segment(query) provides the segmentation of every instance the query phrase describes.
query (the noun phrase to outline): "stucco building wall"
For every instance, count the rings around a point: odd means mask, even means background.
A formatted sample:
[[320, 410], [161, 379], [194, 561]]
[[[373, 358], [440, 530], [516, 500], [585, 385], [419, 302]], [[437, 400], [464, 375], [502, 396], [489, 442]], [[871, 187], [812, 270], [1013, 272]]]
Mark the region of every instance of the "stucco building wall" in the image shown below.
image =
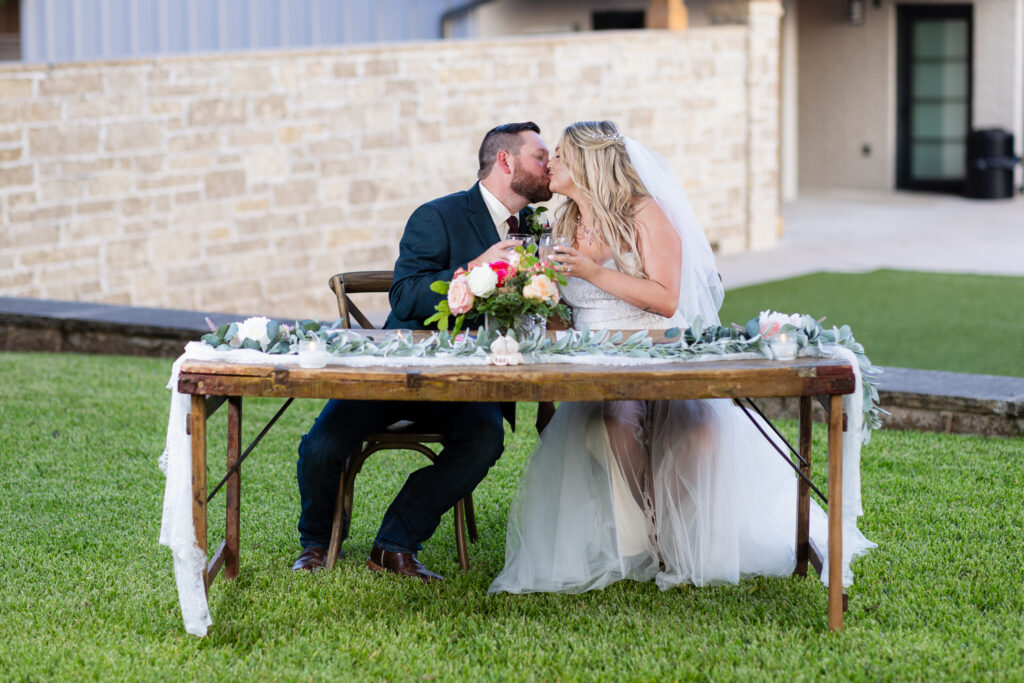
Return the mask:
[[[897, 4], [888, 1], [878, 7], [866, 2], [864, 25], [854, 26], [846, 22], [841, 3], [800, 1], [796, 9], [798, 17], [798, 59], [799, 181], [801, 187], [848, 187], [885, 190], [895, 187], [897, 130]], [[972, 120], [973, 128], [1000, 127], [1015, 133], [1018, 155], [1024, 141], [1024, 0], [981, 0], [973, 4], [973, 87]], [[906, 1], [902, 4], [965, 4], [956, 0]]]
[[773, 243], [778, 213], [777, 90], [770, 65], [751, 86], [747, 70], [777, 53], [777, 37], [765, 21], [679, 32], [649, 31], [370, 46], [313, 51], [205, 55], [58, 65], [13, 65], [0, 70], [0, 295], [321, 318], [337, 317], [326, 279], [337, 271], [392, 268], [406, 218], [422, 201], [470, 186], [475, 180], [477, 146], [484, 132], [498, 122], [534, 119], [552, 146], [562, 126], [577, 119], [608, 118], [666, 155], [686, 187], [712, 242], [724, 253]]

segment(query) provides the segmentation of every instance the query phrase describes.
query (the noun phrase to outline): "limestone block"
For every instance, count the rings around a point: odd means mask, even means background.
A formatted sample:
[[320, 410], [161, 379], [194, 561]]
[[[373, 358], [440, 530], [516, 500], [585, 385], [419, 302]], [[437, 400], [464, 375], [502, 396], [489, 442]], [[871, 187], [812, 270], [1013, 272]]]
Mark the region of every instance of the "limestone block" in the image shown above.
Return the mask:
[[171, 158], [167, 160], [167, 167], [169, 171], [182, 170], [205, 169], [213, 166], [213, 157], [208, 154], [198, 154]]
[[291, 144], [301, 141], [303, 137], [303, 131], [302, 127], [296, 126], [280, 126], [277, 132], [278, 142], [285, 144]]
[[250, 180], [254, 183], [262, 181], [276, 180], [282, 176], [287, 165], [287, 152], [278, 146], [266, 149], [252, 150], [243, 154], [241, 163], [249, 175]]
[[[189, 174], [181, 175], [163, 175], [152, 178], [141, 178], [137, 180], [137, 189], [142, 190], [173, 188], [192, 185], [198, 185], [201, 181], [199, 175]], [[208, 180], [205, 180], [208, 188], [209, 185]], [[217, 174], [207, 174], [206, 179], [211, 175]]]
[[115, 117], [139, 117], [145, 109], [144, 100], [140, 97], [94, 97], [87, 99], [72, 99], [65, 102], [66, 113], [65, 119], [72, 120], [108, 118]]
[[265, 212], [270, 208], [270, 200], [265, 197], [261, 198], [254, 198], [241, 201], [235, 204], [234, 209], [237, 213], [242, 213]]
[[343, 209], [331, 206], [316, 208], [306, 212], [303, 216], [303, 224], [309, 227], [325, 225], [343, 225], [345, 218], [345, 213]]
[[61, 105], [47, 102], [35, 101], [9, 101], [5, 98], [0, 98], [0, 125], [24, 123], [50, 122], [59, 120], [61, 116]]
[[217, 198], [238, 195], [244, 193], [246, 188], [246, 171], [236, 170], [209, 173], [205, 175], [203, 181], [207, 198]]
[[249, 148], [255, 146], [263, 146], [270, 145], [275, 141], [276, 137], [275, 130], [268, 128], [253, 128], [240, 130], [232, 129], [228, 134], [227, 146], [232, 147], [236, 147]]
[[373, 181], [365, 180], [353, 180], [350, 186], [348, 198], [350, 203], [354, 205], [365, 204], [369, 204], [376, 201], [381, 192], [381, 188], [379, 184]]
[[0, 272], [0, 291], [5, 291], [13, 293], [17, 289], [31, 285], [33, 281], [33, 276], [32, 272], [26, 271], [12, 271], [9, 269], [2, 269]]
[[188, 122], [190, 126], [199, 127], [220, 125], [243, 124], [247, 119], [244, 100], [239, 98], [214, 98], [193, 102], [189, 108], [189, 115]]
[[166, 100], [149, 100], [147, 103], [147, 111], [151, 114], [156, 116], [171, 115], [176, 115], [183, 114], [185, 110], [185, 105], [182, 101]]
[[16, 186], [32, 185], [35, 180], [35, 174], [31, 165], [4, 168], [0, 168], [0, 187], [5, 189]]
[[97, 152], [99, 145], [99, 132], [95, 126], [84, 126], [62, 127], [55, 126], [43, 128], [29, 129], [29, 143], [31, 154], [35, 157], [88, 154]]
[[95, 202], [83, 202], [75, 205], [75, 213], [80, 215], [84, 214], [109, 213], [114, 210], [115, 204], [113, 201], [99, 201]]
[[28, 98], [33, 95], [34, 85], [34, 79], [26, 78], [19, 78], [6, 74], [0, 78], [0, 99], [5, 100]]
[[53, 247], [48, 245], [43, 249], [35, 251], [27, 251], [19, 254], [18, 258], [22, 265], [30, 267], [42, 264], [62, 263], [99, 258], [99, 245], [66, 247]]
[[278, 121], [287, 116], [288, 104], [286, 96], [282, 95], [271, 95], [264, 97], [252, 99], [253, 118], [257, 121]]
[[105, 149], [113, 151], [119, 151], [157, 147], [162, 144], [162, 129], [159, 123], [138, 121], [140, 122], [120, 122], [106, 126], [106, 134]]
[[397, 74], [399, 71], [398, 60], [385, 57], [372, 57], [365, 62], [363, 70], [364, 75], [374, 77], [387, 76]]
[[54, 223], [71, 215], [71, 205], [55, 205], [57, 206], [42, 207], [33, 209], [27, 208], [21, 210], [13, 209], [10, 213], [12, 223]]
[[192, 204], [196, 203], [202, 200], [201, 194], [197, 191], [188, 191], [184, 192], [179, 192], [174, 194], [174, 201], [175, 205]]
[[230, 66], [227, 77], [227, 90], [231, 92], [239, 92], [262, 91], [274, 86], [276, 82], [273, 71], [268, 64], [260, 64], [244, 63]]
[[39, 82], [39, 94], [43, 96], [56, 95], [62, 96], [92, 93], [101, 93], [103, 89], [103, 81], [100, 71], [90, 73], [74, 70], [75, 71], [49, 71]]
[[147, 253], [147, 238], [140, 237], [108, 242], [105, 246], [105, 264], [109, 267], [119, 269], [145, 266], [149, 264]]
[[355, 78], [358, 74], [358, 66], [354, 61], [348, 60], [341, 60], [335, 63], [334, 63], [332, 71], [334, 78], [341, 79], [346, 79]]
[[317, 188], [315, 180], [299, 180], [275, 185], [273, 188], [274, 205], [279, 206], [291, 206], [296, 205], [311, 204], [315, 202], [317, 197]]
[[0, 149], [0, 162], [6, 162], [15, 161], [21, 158], [23, 153], [23, 148], [19, 147], [6, 149]]
[[4, 249], [56, 243], [59, 235], [59, 231], [57, 225], [43, 225], [41, 226], [6, 226], [0, 232], [0, 249]]
[[216, 132], [203, 132], [171, 136], [168, 141], [168, 150], [172, 153], [177, 153], [214, 150], [220, 148], [220, 134]]

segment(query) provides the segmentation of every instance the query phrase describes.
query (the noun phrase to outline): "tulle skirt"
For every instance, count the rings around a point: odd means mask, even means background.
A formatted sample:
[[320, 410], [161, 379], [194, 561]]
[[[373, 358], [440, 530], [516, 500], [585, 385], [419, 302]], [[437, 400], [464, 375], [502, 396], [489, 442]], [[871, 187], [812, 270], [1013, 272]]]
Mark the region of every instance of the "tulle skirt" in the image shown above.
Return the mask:
[[[748, 575], [782, 576], [791, 574], [795, 567], [796, 475], [743, 412], [727, 399], [681, 401], [581, 403], [562, 403], [529, 460], [518, 487], [508, 521], [505, 566], [488, 592], [581, 592], [604, 587], [620, 579], [653, 580], [664, 590], [685, 582], [699, 586], [736, 582]], [[824, 513], [814, 502], [816, 521], [824, 521]], [[818, 547], [824, 549], [827, 539], [815, 538]]]

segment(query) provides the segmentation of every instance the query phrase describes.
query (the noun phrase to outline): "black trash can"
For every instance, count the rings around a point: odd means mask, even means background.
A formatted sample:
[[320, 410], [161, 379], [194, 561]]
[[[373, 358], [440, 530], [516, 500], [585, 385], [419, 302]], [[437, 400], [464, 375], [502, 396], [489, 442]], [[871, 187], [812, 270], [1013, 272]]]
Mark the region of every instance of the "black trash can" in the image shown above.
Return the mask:
[[987, 199], [1008, 198], [1013, 196], [1014, 188], [1013, 184], [1014, 168], [1020, 160], [1014, 153], [1014, 139], [1013, 134], [1001, 128], [973, 130], [967, 137], [967, 170], [966, 193], [967, 197]]

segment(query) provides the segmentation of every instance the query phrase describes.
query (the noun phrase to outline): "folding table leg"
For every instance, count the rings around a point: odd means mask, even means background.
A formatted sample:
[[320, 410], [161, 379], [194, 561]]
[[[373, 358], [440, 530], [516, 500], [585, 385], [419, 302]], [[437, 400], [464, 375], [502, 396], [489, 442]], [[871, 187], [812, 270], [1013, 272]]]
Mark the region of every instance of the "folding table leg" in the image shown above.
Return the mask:
[[[239, 570], [240, 530], [240, 467], [228, 480], [225, 487], [226, 516], [225, 539], [226, 544], [225, 559], [225, 576], [230, 579], [236, 578]], [[230, 470], [240, 458], [241, 450], [242, 397], [228, 397], [227, 450], [227, 468]]]
[[[192, 464], [192, 511], [194, 530], [198, 547], [205, 556], [208, 550], [207, 529], [206, 426], [206, 400], [203, 395], [195, 394], [191, 397], [189, 420], [189, 431], [191, 435]], [[209, 585], [207, 569], [204, 564], [203, 573], [204, 586], [208, 589]]]
[[[809, 547], [809, 527], [810, 487], [803, 478], [798, 477], [796, 548], [796, 567], [794, 573], [802, 577], [806, 577], [808, 569]], [[801, 396], [799, 406], [799, 438], [798, 451], [802, 460], [799, 466], [801, 471], [806, 477], [811, 478], [811, 447], [812, 425], [811, 416], [812, 398], [808, 396]]]
[[843, 625], [842, 544], [842, 435], [843, 419], [842, 396], [833, 394], [830, 398], [828, 425], [829, 462], [828, 477], [828, 519], [829, 533], [828, 542], [829, 572], [829, 606], [828, 610], [830, 630], [841, 630]]

